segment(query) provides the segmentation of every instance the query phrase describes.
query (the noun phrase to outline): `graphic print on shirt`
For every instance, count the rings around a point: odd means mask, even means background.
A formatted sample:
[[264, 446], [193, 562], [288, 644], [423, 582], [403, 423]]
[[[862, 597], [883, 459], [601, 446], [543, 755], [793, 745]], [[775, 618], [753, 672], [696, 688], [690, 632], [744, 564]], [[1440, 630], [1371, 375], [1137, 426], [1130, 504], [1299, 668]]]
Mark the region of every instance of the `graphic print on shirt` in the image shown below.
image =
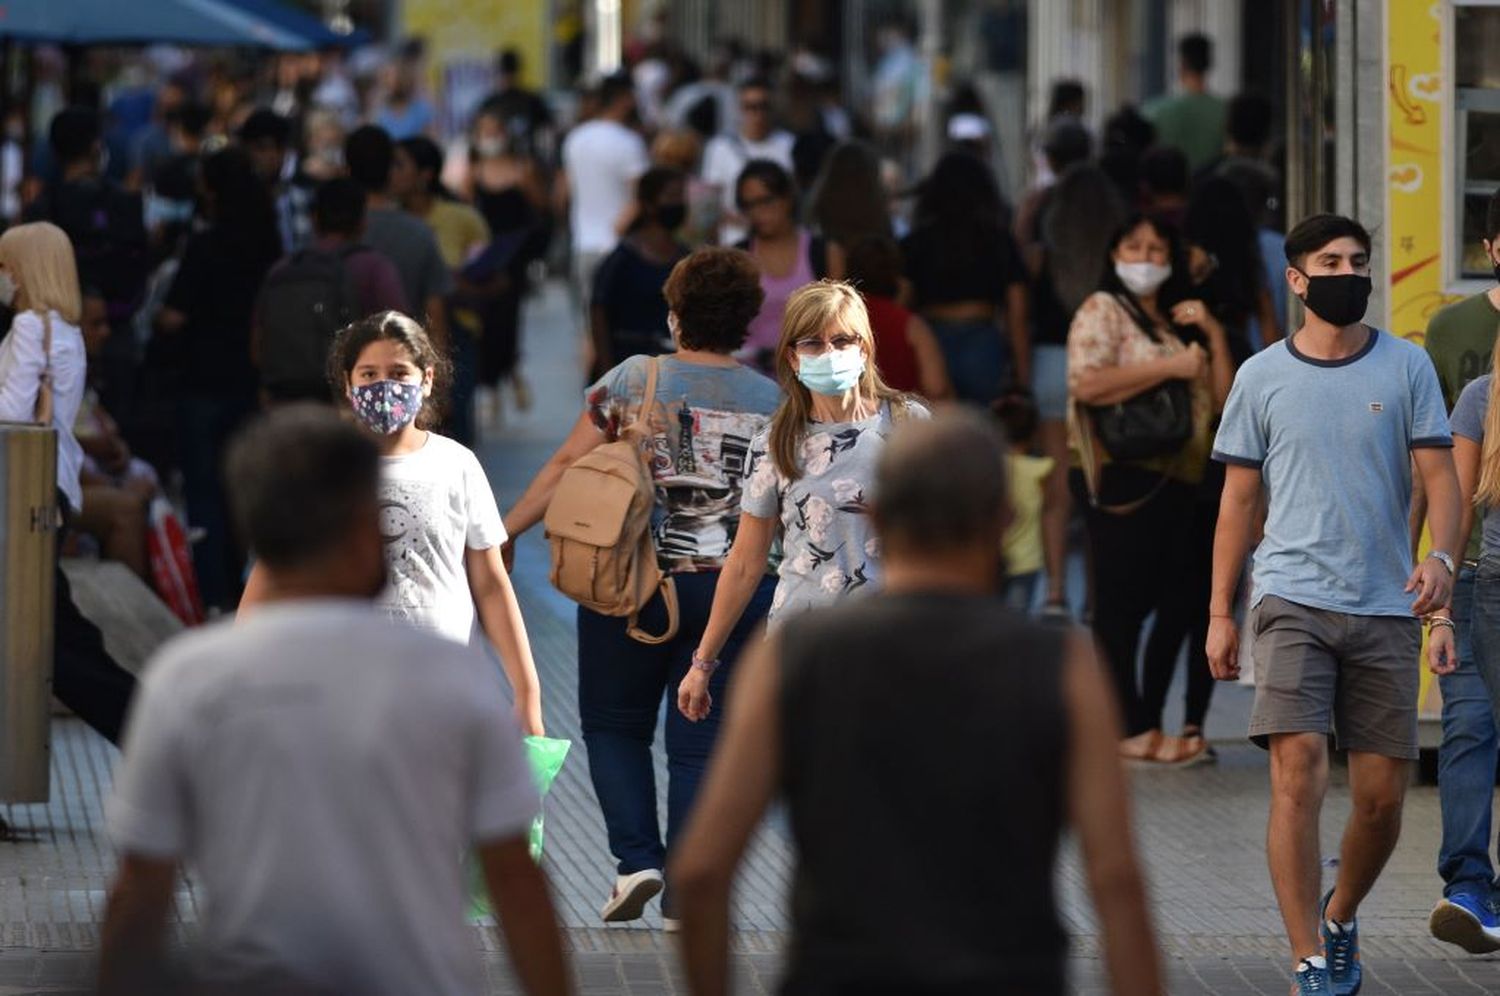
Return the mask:
[[458, 491], [440, 482], [402, 479], [381, 482], [379, 510], [389, 576], [387, 589], [378, 602], [394, 619], [434, 630], [442, 599], [468, 595], [450, 591], [455, 568], [461, 571], [467, 517]]

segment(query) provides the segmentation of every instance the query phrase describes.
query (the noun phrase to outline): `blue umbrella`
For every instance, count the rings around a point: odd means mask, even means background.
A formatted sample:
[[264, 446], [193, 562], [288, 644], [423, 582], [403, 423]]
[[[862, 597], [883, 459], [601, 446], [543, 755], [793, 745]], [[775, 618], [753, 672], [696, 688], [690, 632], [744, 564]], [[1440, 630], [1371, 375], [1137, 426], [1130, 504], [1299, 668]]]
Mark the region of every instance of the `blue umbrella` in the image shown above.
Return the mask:
[[304, 50], [314, 46], [313, 40], [229, 0], [22, 0], [0, 0], [0, 38], [74, 45], [139, 44], [157, 43], [210, 46], [245, 46], [287, 50]]

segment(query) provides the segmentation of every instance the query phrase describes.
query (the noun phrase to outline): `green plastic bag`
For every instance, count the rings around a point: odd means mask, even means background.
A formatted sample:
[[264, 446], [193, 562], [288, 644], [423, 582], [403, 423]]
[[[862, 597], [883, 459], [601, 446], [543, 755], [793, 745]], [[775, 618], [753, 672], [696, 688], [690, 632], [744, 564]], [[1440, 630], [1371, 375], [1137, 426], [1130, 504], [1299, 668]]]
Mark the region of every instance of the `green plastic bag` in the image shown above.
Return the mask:
[[[527, 756], [539, 794], [544, 799], [561, 770], [573, 743], [569, 740], [528, 735], [524, 740]], [[465, 859], [468, 872], [470, 902], [469, 917], [470, 922], [490, 921], [492, 915], [487, 886], [480, 866], [471, 852]], [[544, 838], [544, 816], [540, 812], [533, 820], [529, 833], [529, 850], [533, 861], [541, 862]]]

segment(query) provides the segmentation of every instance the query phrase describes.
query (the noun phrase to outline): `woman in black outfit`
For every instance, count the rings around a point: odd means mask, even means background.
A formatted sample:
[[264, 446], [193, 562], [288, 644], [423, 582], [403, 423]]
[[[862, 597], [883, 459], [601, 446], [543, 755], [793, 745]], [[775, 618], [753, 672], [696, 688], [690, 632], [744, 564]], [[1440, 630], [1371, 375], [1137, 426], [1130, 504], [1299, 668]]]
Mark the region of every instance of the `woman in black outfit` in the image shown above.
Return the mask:
[[208, 226], [188, 237], [178, 270], [155, 322], [156, 333], [180, 344], [186, 370], [178, 410], [178, 441], [189, 519], [206, 534], [194, 548], [195, 565], [205, 606], [232, 609], [240, 592], [243, 558], [232, 536], [219, 466], [228, 441], [258, 406], [258, 380], [250, 355], [250, 329], [255, 300], [266, 274], [283, 250], [274, 203], [243, 149], [231, 146], [204, 159], [200, 175], [200, 211]]
[[1009, 228], [1009, 213], [987, 164], [968, 152], [951, 152], [943, 156], [919, 188], [913, 231], [900, 244], [913, 297], [910, 305], [931, 327], [941, 345], [957, 398], [967, 402], [988, 406], [1011, 384], [1030, 384], [1030, 359], [1027, 317], [1027, 275]]

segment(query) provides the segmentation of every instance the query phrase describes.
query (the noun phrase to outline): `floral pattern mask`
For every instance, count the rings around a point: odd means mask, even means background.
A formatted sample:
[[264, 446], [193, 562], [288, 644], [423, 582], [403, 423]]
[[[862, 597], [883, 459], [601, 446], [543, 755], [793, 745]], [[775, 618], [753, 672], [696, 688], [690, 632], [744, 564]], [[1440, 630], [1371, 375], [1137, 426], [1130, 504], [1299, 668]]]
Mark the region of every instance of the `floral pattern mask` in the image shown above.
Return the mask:
[[354, 386], [351, 393], [352, 407], [355, 415], [361, 423], [377, 434], [388, 435], [399, 431], [414, 421], [421, 409], [423, 401], [423, 384], [391, 380], [383, 381]]

